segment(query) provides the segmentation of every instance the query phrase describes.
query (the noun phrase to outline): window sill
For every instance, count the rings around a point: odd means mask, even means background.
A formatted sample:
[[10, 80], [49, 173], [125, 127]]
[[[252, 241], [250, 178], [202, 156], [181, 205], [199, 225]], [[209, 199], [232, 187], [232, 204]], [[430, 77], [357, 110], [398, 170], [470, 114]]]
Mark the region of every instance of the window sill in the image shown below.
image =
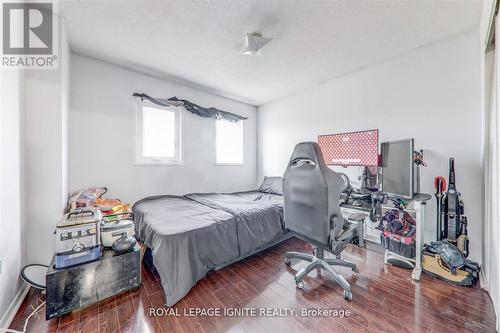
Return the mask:
[[157, 162], [135, 162], [134, 165], [137, 166], [182, 166], [185, 164], [181, 161], [182, 162], [163, 162], [159, 161]]
[[242, 166], [245, 164], [243, 163], [215, 163], [215, 166]]

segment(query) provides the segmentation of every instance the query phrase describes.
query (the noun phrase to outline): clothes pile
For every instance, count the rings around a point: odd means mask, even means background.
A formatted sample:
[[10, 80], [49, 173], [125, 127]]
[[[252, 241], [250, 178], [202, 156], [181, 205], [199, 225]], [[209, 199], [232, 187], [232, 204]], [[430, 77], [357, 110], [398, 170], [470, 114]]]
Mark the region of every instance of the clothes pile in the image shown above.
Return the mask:
[[100, 197], [107, 192], [107, 187], [91, 187], [87, 188], [73, 192], [70, 196], [68, 200], [67, 213], [71, 212], [79, 208], [90, 208], [94, 206], [96, 199]]
[[[377, 228], [382, 231], [387, 231], [390, 233], [406, 237], [414, 237], [416, 230], [416, 225], [415, 220], [411, 217], [409, 213], [405, 211], [401, 211], [397, 209], [393, 209], [386, 212], [381, 219], [379, 224]], [[404, 215], [400, 218], [401, 212]]]
[[68, 200], [67, 212], [70, 212], [79, 208], [95, 208], [101, 211], [103, 216], [120, 215], [132, 215], [131, 204], [125, 203], [118, 199], [111, 199], [102, 197], [107, 191], [107, 187], [90, 187], [73, 192]]
[[123, 219], [132, 219], [133, 221], [133, 216], [130, 204], [121, 202], [119, 199], [97, 198], [94, 203], [94, 207], [98, 208], [103, 214], [103, 219], [107, 222], [111, 222]]

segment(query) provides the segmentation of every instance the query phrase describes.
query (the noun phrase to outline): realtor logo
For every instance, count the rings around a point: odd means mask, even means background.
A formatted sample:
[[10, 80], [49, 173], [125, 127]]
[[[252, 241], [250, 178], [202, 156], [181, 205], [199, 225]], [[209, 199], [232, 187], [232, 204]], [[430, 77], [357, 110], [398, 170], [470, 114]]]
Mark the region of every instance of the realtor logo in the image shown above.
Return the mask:
[[3, 52], [2, 63], [2, 67], [25, 68], [58, 68], [56, 63], [57, 57], [53, 52], [57, 49], [55, 44], [56, 28], [53, 2], [2, 2], [2, 48]]
[[52, 40], [52, 3], [3, 3], [3, 54], [51, 54], [53, 45]]

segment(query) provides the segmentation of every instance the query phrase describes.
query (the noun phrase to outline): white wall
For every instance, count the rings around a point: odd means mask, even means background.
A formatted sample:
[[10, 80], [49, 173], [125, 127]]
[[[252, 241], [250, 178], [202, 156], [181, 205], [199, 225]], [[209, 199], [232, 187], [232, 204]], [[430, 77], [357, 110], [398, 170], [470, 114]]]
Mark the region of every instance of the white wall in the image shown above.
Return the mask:
[[70, 53], [64, 29], [60, 26], [61, 37], [60, 41], [59, 66], [57, 70], [51, 70], [43, 69], [26, 71], [25, 88], [25, 117], [24, 126], [25, 156], [24, 179], [26, 228], [28, 262], [48, 264], [54, 252], [55, 244], [53, 232], [63, 213], [67, 198], [67, 136], [68, 86]]
[[0, 275], [0, 329], [8, 325], [27, 290], [19, 277], [22, 267], [29, 263], [39, 263], [48, 264], [53, 254], [54, 242], [53, 231], [63, 212], [67, 195], [67, 128], [69, 61], [70, 55], [63, 22], [59, 20], [59, 66], [57, 70], [41, 69], [19, 70], [1, 70], [0, 153], [1, 157], [0, 170], [0, 258], [2, 262], [2, 269]]
[[1, 101], [0, 120], [0, 258], [1, 262], [0, 283], [0, 328], [6, 324], [8, 313], [9, 306], [23, 284], [19, 278], [19, 273], [25, 261], [26, 252], [24, 231], [21, 209], [21, 117], [23, 105], [23, 76], [21, 71], [11, 70], [2, 70], [0, 74], [0, 97]]
[[[481, 133], [479, 31], [475, 31], [417, 49], [396, 59], [377, 66], [370, 67], [307, 89], [282, 99], [259, 107], [259, 175], [282, 174], [295, 144], [302, 141], [317, 140], [317, 135], [339, 132], [379, 128], [381, 141], [394, 140], [415, 137], [417, 149], [424, 149], [428, 168], [422, 168], [421, 192], [433, 193], [433, 178], [438, 175], [448, 175], [448, 157], [455, 157], [458, 190], [462, 192], [465, 203], [465, 211], [469, 218], [469, 234], [471, 238], [471, 259], [481, 261], [481, 190]], [[432, 240], [435, 234], [435, 198], [427, 205], [425, 230], [427, 240]]]
[[[500, 272], [499, 268], [500, 260], [499, 255], [500, 245], [498, 241], [498, 221], [491, 218], [486, 220], [483, 232], [484, 237], [483, 250], [484, 266], [482, 270], [482, 275], [483, 279], [480, 285], [488, 291], [494, 305], [497, 316], [497, 330], [500, 330], [499, 310], [500, 302]], [[495, 68], [495, 50], [484, 54], [484, 95], [485, 99], [484, 112], [484, 163], [483, 167], [484, 173], [484, 178], [492, 179], [485, 175], [491, 160], [491, 154], [494, 150], [491, 148], [490, 129], [490, 114], [493, 83], [493, 79]], [[490, 209], [496, 205], [491, 202], [485, 202], [485, 216], [491, 217], [493, 214], [487, 212], [486, 208]], [[491, 198], [492, 196], [487, 183], [485, 183], [485, 192], [483, 197]]]
[[[255, 107], [210, 94], [188, 87], [136, 72], [104, 62], [79, 55], [73, 54], [71, 70], [71, 88], [69, 122], [70, 126], [69, 186], [72, 191], [88, 186], [103, 185], [109, 188], [109, 197], [117, 197], [125, 201], [132, 202], [147, 196], [162, 194], [181, 194], [198, 191], [228, 191], [243, 190], [255, 188], [257, 168], [256, 156], [257, 152], [256, 111]], [[214, 120], [198, 117], [183, 110], [183, 166], [146, 166], [134, 165], [134, 107], [133, 92], [143, 92], [155, 97], [167, 97], [176, 96], [204, 106], [210, 106], [249, 117], [244, 122], [244, 166], [215, 166], [214, 127]]]
[[[484, 187], [483, 198], [491, 196], [487, 195], [491, 188], [486, 183], [487, 166], [490, 156], [490, 113], [491, 94], [495, 52], [490, 52], [485, 54], [490, 26], [493, 17], [496, 1], [484, 0], [480, 28], [480, 38], [481, 46], [480, 50], [481, 64], [481, 87], [482, 133], [482, 170]], [[483, 229], [483, 258], [484, 266], [482, 270], [482, 277], [481, 286], [488, 291], [492, 300], [497, 316], [496, 330], [500, 332], [500, 320], [499, 316], [500, 298], [500, 260], [499, 256], [500, 248], [500, 244], [497, 236], [494, 231], [499, 229], [494, 227], [499, 221], [485, 220], [485, 225]], [[490, 216], [486, 210], [489, 205], [490, 208], [493, 204], [485, 201], [482, 208], [484, 212], [483, 216]]]

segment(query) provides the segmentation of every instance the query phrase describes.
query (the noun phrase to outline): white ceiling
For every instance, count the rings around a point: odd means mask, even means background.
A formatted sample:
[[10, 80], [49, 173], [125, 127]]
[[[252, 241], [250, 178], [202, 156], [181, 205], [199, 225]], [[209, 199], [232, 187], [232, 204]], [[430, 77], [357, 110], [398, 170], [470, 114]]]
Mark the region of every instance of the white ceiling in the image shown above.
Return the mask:
[[[68, 1], [59, 1], [59, 12], [66, 20], [70, 44], [73, 51], [178, 81], [251, 104], [259, 105], [332, 78], [391, 58], [423, 45], [476, 28], [480, 22], [481, 1], [275, 1]], [[238, 54], [243, 42], [245, 33], [257, 31], [273, 39], [258, 56], [246, 56]]]

